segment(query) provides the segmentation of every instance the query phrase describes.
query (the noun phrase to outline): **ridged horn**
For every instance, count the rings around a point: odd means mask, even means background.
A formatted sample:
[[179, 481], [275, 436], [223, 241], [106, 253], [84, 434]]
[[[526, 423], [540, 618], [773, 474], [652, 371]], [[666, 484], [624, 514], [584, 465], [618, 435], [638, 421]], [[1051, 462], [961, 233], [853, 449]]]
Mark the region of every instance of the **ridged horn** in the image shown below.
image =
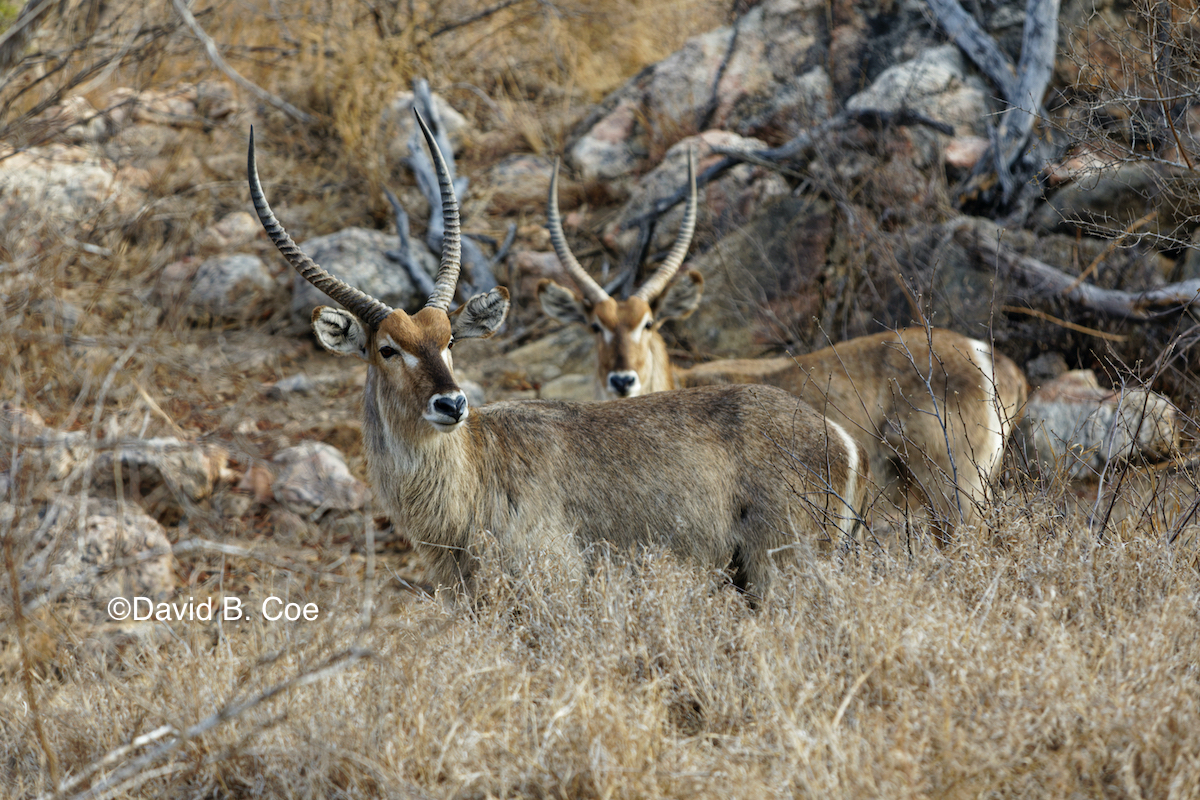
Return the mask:
[[247, 171], [251, 198], [259, 219], [271, 241], [294, 269], [315, 287], [348, 310], [374, 330], [393, 310], [389, 306], [337, 279], [303, 253], [275, 217], [263, 193], [256, 167], [254, 135], [251, 127], [248, 150]]
[[434, 289], [425, 306], [447, 311], [454, 295], [461, 266], [461, 240], [459, 206], [455, 194], [447, 165], [430, 130], [414, 105], [413, 111], [430, 151], [440, 188], [444, 228], [441, 250], [441, 258]]
[[609, 299], [609, 295], [581, 266], [568, 247], [562, 225], [557, 196], [557, 186], [559, 167], [559, 162], [556, 158], [554, 165], [549, 189], [547, 221], [551, 242], [561, 263], [583, 294], [584, 298], [594, 305]]
[[689, 147], [688, 154], [688, 179], [690, 190], [688, 202], [685, 208], [684, 217], [675, 242], [667, 257], [657, 271], [635, 292], [635, 296], [649, 302], [660, 294], [681, 266], [689, 248], [695, 228], [697, 212], [697, 195], [693, 152]]

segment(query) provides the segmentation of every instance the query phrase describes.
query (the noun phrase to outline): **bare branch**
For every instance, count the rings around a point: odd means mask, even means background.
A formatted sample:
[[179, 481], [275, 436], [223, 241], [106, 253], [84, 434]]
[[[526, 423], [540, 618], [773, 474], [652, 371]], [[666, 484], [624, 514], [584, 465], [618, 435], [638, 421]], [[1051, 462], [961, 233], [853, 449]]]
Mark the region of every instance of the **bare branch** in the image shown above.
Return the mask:
[[19, 54], [40, 25], [54, 0], [29, 0], [18, 18], [0, 37], [0, 72], [5, 71], [17, 62]]
[[208, 36], [188, 9], [181, 0], [171, 0], [173, 6], [186, 25], [203, 45], [209, 59], [216, 68], [245, 90], [304, 124], [315, 124], [315, 118], [243, 77], [227, 63], [219, 53], [216, 43]]
[[1148, 321], [1181, 313], [1194, 306], [1200, 306], [1200, 278], [1167, 285], [1143, 292], [1134, 292], [1106, 289], [1085, 283], [1077, 285], [1074, 277], [1033, 257], [1020, 254], [973, 227], [963, 226], [953, 233], [956, 241], [970, 251], [978, 253], [1011, 273], [1041, 297], [1063, 297], [1090, 310], [1121, 319]]
[[506, 0], [496, 5], [476, 13], [456, 22], [449, 23], [436, 30], [431, 34], [431, 38], [436, 38], [444, 34], [486, 18], [500, 11], [525, 1], [523, 0]]
[[413, 252], [411, 238], [409, 234], [409, 223], [408, 216], [393, 193], [385, 187], [384, 192], [393, 209], [400, 244], [399, 249], [386, 251], [385, 256], [399, 263], [406, 271], [418, 294], [428, 297], [434, 293], [435, 287], [434, 281], [419, 264]]

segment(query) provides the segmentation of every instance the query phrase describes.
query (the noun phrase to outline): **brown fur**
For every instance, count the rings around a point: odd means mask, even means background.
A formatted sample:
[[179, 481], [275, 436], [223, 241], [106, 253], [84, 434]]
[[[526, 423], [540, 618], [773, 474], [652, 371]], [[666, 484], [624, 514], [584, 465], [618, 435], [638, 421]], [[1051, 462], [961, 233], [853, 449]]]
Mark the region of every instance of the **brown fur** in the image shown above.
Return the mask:
[[[717, 361], [686, 369], [673, 368], [659, 330], [666, 317], [651, 316], [650, 326], [637, 336], [652, 305], [637, 296], [621, 301], [609, 298], [593, 307], [576, 294], [573, 308], [561, 287], [539, 286], [545, 309], [558, 319], [604, 326], [597, 334], [596, 398], [612, 398], [611, 375], [632, 371], [639, 375], [635, 395], [691, 386], [743, 383], [769, 384], [788, 390], [846, 428], [869, 451], [872, 472], [887, 502], [903, 510], [916, 503], [931, 510], [944, 538], [957, 522], [977, 523], [989, 495], [989, 484], [998, 472], [1003, 449], [1028, 394], [1025, 378], [1013, 362], [987, 345], [948, 330], [913, 328], [863, 337], [798, 357]], [[700, 277], [687, 272], [663, 293], [665, 298], [685, 282], [685, 302], [668, 303], [672, 316], [687, 316], [699, 301]], [[557, 290], [553, 309], [546, 299]]]
[[[447, 433], [434, 428], [422, 416], [432, 394], [447, 390], [438, 376], [445, 365], [440, 353], [448, 338], [444, 312], [425, 310], [411, 318], [398, 310], [367, 336], [366, 359], [370, 366], [364, 399], [364, 435], [370, 475], [378, 497], [401, 530], [429, 557], [439, 583], [468, 583], [485, 531], [498, 539], [502, 552], [515, 559], [548, 552], [562, 560], [566, 569], [580, 570], [597, 544], [604, 541], [624, 550], [658, 545], [701, 565], [718, 569], [732, 567], [739, 583], [761, 593], [768, 588], [772, 563], [794, 562], [799, 549], [851, 535], [866, 498], [866, 454], [846, 433], [789, 394], [769, 387], [708, 387], [602, 404], [573, 404], [537, 401], [499, 403], [473, 410], [464, 423]], [[418, 360], [415, 370], [400, 356], [385, 358], [379, 353], [385, 336]]]

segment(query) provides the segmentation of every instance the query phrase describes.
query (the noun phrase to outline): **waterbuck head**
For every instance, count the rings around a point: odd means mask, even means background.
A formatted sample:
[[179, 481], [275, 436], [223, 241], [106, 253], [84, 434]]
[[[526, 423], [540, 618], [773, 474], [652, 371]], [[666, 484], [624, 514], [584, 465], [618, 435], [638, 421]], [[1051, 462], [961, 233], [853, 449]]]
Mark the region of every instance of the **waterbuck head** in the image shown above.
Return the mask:
[[673, 388], [666, 346], [658, 329], [671, 318], [685, 318], [695, 310], [702, 294], [703, 277], [693, 269], [671, 282], [686, 255], [695, 226], [697, 201], [693, 157], [688, 151], [688, 177], [690, 193], [682, 224], [673, 247], [661, 265], [630, 298], [619, 300], [612, 297], [586, 273], [569, 249], [563, 232], [557, 199], [558, 163], [554, 167], [548, 198], [548, 227], [555, 252], [580, 291], [575, 293], [547, 279], [540, 282], [537, 290], [542, 307], [548, 315], [564, 323], [579, 323], [589, 326], [596, 335], [598, 364], [597, 381], [603, 395], [609, 397], [628, 397]]
[[445, 226], [440, 264], [434, 291], [423, 308], [414, 315], [392, 308], [339, 280], [308, 258], [277, 221], [265, 199], [256, 168], [253, 129], [250, 136], [247, 171], [253, 205], [270, 239], [299, 274], [345, 308], [321, 306], [314, 310], [311, 323], [321, 345], [336, 354], [358, 357], [379, 371], [393, 401], [401, 406], [407, 419], [426, 421], [436, 431], [448, 433], [462, 425], [468, 417], [468, 401], [453, 375], [451, 349], [456, 340], [490, 337], [502, 323], [509, 306], [509, 292], [501, 287], [471, 298], [452, 313], [448, 313], [460, 269], [461, 244], [458, 206], [446, 164], [427, 126], [418, 113], [417, 120], [429, 146], [440, 186]]

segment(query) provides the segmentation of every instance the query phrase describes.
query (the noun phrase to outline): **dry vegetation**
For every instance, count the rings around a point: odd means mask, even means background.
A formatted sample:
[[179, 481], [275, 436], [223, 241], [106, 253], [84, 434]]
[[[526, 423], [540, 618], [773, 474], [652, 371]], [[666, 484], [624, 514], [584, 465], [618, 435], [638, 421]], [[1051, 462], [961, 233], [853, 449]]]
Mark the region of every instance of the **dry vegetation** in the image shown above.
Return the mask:
[[[756, 612], [718, 575], [701, 574], [656, 557], [602, 567], [585, 585], [564, 585], [552, 565], [533, 564], [520, 575], [487, 575], [482, 603], [445, 604], [413, 589], [416, 573], [396, 547], [368, 555], [361, 530], [297, 521], [261, 507], [241, 518], [221, 514], [221, 500], [161, 513], [176, 544], [177, 602], [233, 595], [255, 608], [270, 594], [320, 606], [317, 622], [177, 622], [155, 628], [96, 625], [82, 603], [42, 605], [17, 629], [8, 572], [27, 557], [23, 535], [50, 499], [81, 487], [24, 476], [9, 488], [14, 517], [0, 517], [6, 571], [0, 592], [0, 792], [15, 797], [62, 797], [961, 797], [1200, 797], [1200, 527], [1192, 484], [1167, 473], [1108, 475], [1108, 490], [1096, 504], [1016, 482], [984, 533], [969, 532], [943, 552], [921, 537], [813, 563]], [[319, 353], [286, 322], [286, 302], [246, 327], [197, 326], [152, 304], [162, 267], [194, 251], [196, 234], [229, 211], [245, 209], [243, 122], [256, 122], [277, 176], [271, 199], [308, 236], [391, 218], [379, 188], [412, 180], [387, 158], [377, 119], [393, 94], [425, 75], [482, 131], [464, 150], [459, 170], [468, 176], [515, 151], [553, 152], [586, 106], [691, 35], [724, 22], [729, 4], [708, 1], [519, 2], [472, 23], [446, 28], [494, 5], [480, 2], [273, 3], [196, 3], [197, 18], [242, 75], [318, 117], [310, 128], [240, 95], [251, 110], [236, 125], [175, 128], [147, 163], [148, 203], [132, 210], [105, 208], [72, 230], [27, 219], [3, 219], [0, 236], [5, 312], [0, 322], [0, 398], [38, 410], [52, 426], [100, 437], [171, 435], [223, 444], [239, 471], [302, 438], [335, 442], [362, 475], [356, 418], [362, 371]], [[5, 142], [33, 146], [49, 135], [41, 111], [76, 91], [101, 105], [114, 85], [165, 90], [216, 74], [167, 1], [133, 5], [118, 14], [88, 2], [73, 5], [33, 47], [47, 56], [0, 84]], [[261, 385], [301, 370], [338, 376], [314, 396], [281, 404], [267, 400]], [[64, 301], [85, 312], [69, 331], [52, 309]], [[505, 221], [479, 216], [474, 224], [499, 236]], [[235, 545], [225, 553], [178, 542]]]

